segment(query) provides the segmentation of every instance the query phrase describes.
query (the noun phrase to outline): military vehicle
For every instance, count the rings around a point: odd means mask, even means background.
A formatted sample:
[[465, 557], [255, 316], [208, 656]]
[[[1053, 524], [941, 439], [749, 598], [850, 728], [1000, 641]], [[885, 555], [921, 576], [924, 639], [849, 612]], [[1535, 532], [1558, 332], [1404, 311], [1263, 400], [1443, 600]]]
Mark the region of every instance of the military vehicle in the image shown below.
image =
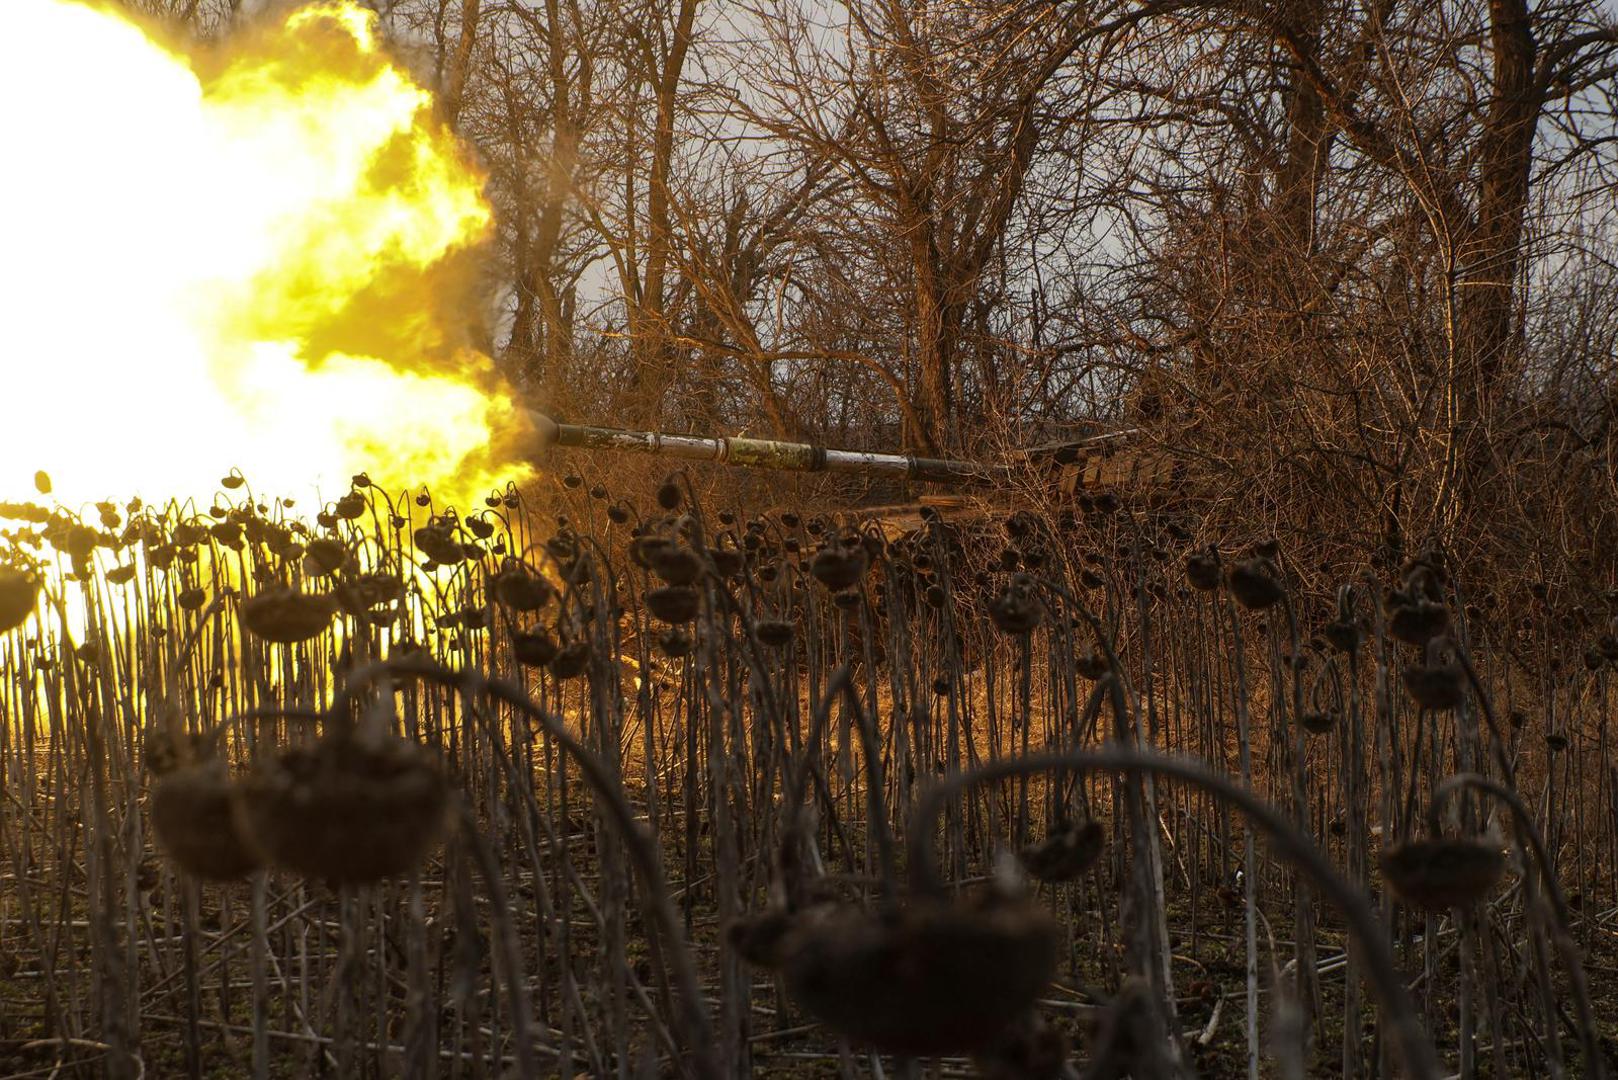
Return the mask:
[[531, 415], [543, 449], [570, 448], [594, 452], [626, 452], [777, 471], [838, 473], [979, 490], [976, 496], [961, 493], [927, 494], [903, 504], [863, 506], [854, 511], [860, 518], [878, 522], [890, 534], [909, 532], [920, 526], [922, 512], [929, 508], [944, 517], [975, 516], [1014, 480], [1047, 488], [1063, 499], [1075, 501], [1104, 492], [1123, 494], [1148, 492], [1167, 486], [1176, 468], [1170, 453], [1141, 446], [1135, 430], [1100, 431], [1020, 450], [1004, 463], [993, 464], [910, 455], [837, 449], [805, 443], [743, 437], [713, 437], [560, 423], [537, 411]]

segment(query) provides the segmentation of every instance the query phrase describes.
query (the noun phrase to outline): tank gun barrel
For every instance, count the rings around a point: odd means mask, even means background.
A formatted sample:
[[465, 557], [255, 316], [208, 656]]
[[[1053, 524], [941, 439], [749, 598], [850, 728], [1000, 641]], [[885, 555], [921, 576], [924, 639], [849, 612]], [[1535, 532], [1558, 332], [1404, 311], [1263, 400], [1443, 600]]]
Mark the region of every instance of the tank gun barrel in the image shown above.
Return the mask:
[[812, 444], [743, 437], [713, 437], [560, 423], [536, 411], [531, 415], [543, 449], [557, 446], [596, 451], [632, 452], [746, 467], [786, 471], [874, 475], [956, 485], [987, 484], [1005, 478], [1005, 468], [972, 462], [902, 454], [878, 453], [830, 448]]

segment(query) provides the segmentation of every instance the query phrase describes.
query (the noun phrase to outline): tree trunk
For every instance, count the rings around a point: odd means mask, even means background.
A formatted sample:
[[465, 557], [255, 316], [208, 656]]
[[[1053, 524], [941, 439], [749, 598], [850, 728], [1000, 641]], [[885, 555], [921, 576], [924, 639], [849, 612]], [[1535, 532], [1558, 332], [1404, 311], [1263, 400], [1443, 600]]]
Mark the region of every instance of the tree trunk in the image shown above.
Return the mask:
[[954, 416], [953, 389], [953, 343], [950, 332], [950, 316], [944, 282], [940, 276], [938, 254], [932, 238], [933, 229], [923, 207], [910, 217], [910, 246], [915, 304], [917, 360], [921, 385], [917, 412], [923, 427], [914, 436], [920, 447], [930, 454], [954, 445], [952, 434]]
[[1492, 91], [1479, 140], [1474, 220], [1470, 236], [1458, 254], [1455, 353], [1450, 402], [1452, 433], [1450, 503], [1445, 509], [1451, 528], [1467, 529], [1488, 473], [1490, 409], [1497, 403], [1517, 350], [1517, 280], [1523, 261], [1521, 252], [1535, 137], [1543, 97], [1535, 83], [1536, 48], [1526, 0], [1490, 0]]
[[446, 77], [442, 99], [445, 116], [450, 124], [456, 123], [463, 103], [465, 88], [469, 74], [471, 58], [475, 45], [480, 12], [480, 0], [463, 0], [461, 15], [461, 33]]
[[639, 300], [641, 315], [635, 337], [638, 355], [637, 378], [641, 392], [640, 406], [649, 411], [648, 420], [654, 420], [665, 387], [672, 358], [668, 341], [664, 291], [672, 244], [669, 184], [674, 146], [674, 120], [679, 86], [691, 41], [698, 0], [679, 0], [671, 47], [657, 76], [655, 127], [647, 199], [646, 268]]
[[1533, 78], [1536, 50], [1526, 0], [1490, 0], [1490, 38], [1493, 57], [1493, 91], [1480, 140], [1474, 237], [1461, 254], [1464, 287], [1459, 302], [1463, 331], [1460, 339], [1469, 366], [1476, 374], [1477, 405], [1485, 405], [1499, 376], [1508, 368], [1515, 336], [1516, 281], [1522, 261], [1521, 244], [1528, 201], [1533, 147], [1542, 100]]
[[565, 69], [565, 46], [557, 0], [546, 0], [545, 10], [549, 36], [549, 73], [553, 97], [553, 133], [544, 202], [541, 207], [534, 240], [535, 290], [539, 308], [540, 354], [544, 367], [544, 390], [548, 396], [567, 380], [571, 360], [571, 335], [565, 319], [554, 273], [555, 257], [558, 249], [566, 199], [570, 191], [579, 138], [573, 118], [571, 96]]

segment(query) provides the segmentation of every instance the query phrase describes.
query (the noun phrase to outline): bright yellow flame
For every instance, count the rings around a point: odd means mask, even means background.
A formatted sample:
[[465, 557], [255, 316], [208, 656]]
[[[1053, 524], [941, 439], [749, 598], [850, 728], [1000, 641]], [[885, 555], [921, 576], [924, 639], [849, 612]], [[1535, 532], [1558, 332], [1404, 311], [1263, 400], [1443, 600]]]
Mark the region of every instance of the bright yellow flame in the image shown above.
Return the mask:
[[394, 488], [426, 482], [441, 496], [466, 501], [521, 475], [491, 444], [518, 421], [486, 358], [469, 347], [475, 248], [491, 227], [480, 174], [431, 107], [430, 95], [380, 50], [374, 16], [346, 0], [319, 3], [230, 45], [224, 55], [176, 52], [119, 14], [71, 0], [6, 0], [4, 14], [9, 45], [0, 72], [0, 157], [0, 499], [28, 497], [35, 469], [45, 469], [65, 502], [134, 495], [206, 497], [229, 468], [238, 465], [259, 492], [305, 495], [319, 484], [330, 498], [359, 470]]

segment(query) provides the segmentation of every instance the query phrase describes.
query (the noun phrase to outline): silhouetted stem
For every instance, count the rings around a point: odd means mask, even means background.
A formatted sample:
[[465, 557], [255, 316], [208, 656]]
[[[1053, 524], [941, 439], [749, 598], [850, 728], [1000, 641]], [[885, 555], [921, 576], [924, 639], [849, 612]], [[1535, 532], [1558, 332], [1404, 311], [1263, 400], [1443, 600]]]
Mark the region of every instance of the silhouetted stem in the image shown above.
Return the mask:
[[1495, 796], [1510, 808], [1521, 835], [1525, 838], [1546, 888], [1556, 925], [1555, 942], [1566, 966], [1581, 1029], [1579, 1033], [1589, 1076], [1595, 1080], [1602, 1080], [1605, 1075], [1605, 1057], [1598, 1044], [1587, 979], [1577, 947], [1572, 939], [1570, 911], [1552, 866], [1548, 851], [1527, 807], [1510, 787], [1477, 774], [1463, 773], [1450, 776], [1434, 790], [1429, 811], [1429, 824], [1434, 836], [1440, 834], [1441, 811], [1450, 796], [1462, 789], [1473, 788]]
[[365, 688], [385, 678], [408, 675], [455, 688], [484, 693], [511, 706], [547, 732], [578, 764], [582, 776], [594, 791], [625, 842], [629, 854], [642, 880], [646, 916], [670, 947], [667, 951], [681, 995], [681, 1019], [691, 1051], [693, 1070], [700, 1077], [720, 1077], [714, 1032], [702, 1004], [701, 988], [663, 874], [657, 850], [646, 830], [638, 823], [617, 778], [593, 751], [582, 745], [563, 722], [535, 703], [521, 688], [499, 680], [489, 680], [474, 674], [458, 673], [429, 660], [411, 658], [380, 662], [355, 671], [338, 696], [333, 709], [350, 706]]
[[495, 854], [479, 828], [479, 824], [467, 799], [457, 798], [456, 810], [462, 833], [488, 889], [505, 977], [512, 1020], [514, 1051], [519, 1077], [538, 1076], [531, 1036], [531, 1017], [523, 970], [521, 946], [512, 923], [508, 899]]
[[891, 901], [896, 897], [893, 841], [883, 809], [882, 794], [884, 783], [880, 762], [881, 746], [873, 724], [853, 690], [851, 671], [845, 664], [833, 673], [812, 719], [810, 731], [799, 763], [792, 773], [785, 793], [789, 817], [785, 834], [787, 843], [797, 843], [803, 832], [803, 800], [809, 773], [817, 756], [833, 702], [842, 694], [855, 713], [867, 774], [869, 827], [875, 835], [885, 900]]
[[1202, 763], [1132, 749], [1109, 747], [1097, 750], [1044, 754], [1000, 761], [942, 780], [922, 796], [908, 850], [912, 879], [920, 891], [935, 893], [943, 889], [933, 870], [933, 824], [944, 804], [970, 787], [1034, 773], [1056, 770], [1107, 771], [1160, 775], [1187, 782], [1235, 806], [1270, 837], [1284, 857], [1293, 862], [1342, 913], [1349, 931], [1359, 944], [1366, 963], [1366, 973], [1384, 1007], [1411, 1073], [1418, 1080], [1440, 1080], [1437, 1052], [1417, 1022], [1418, 1011], [1409, 996], [1385, 940], [1386, 932], [1361, 892], [1340, 877], [1312, 841], [1254, 793], [1208, 770]]
[[1515, 783], [1514, 769], [1506, 755], [1506, 743], [1499, 729], [1490, 696], [1484, 687], [1468, 651], [1457, 642], [1453, 642], [1456, 655], [1474, 689], [1474, 693], [1490, 733], [1497, 764], [1508, 782]]

